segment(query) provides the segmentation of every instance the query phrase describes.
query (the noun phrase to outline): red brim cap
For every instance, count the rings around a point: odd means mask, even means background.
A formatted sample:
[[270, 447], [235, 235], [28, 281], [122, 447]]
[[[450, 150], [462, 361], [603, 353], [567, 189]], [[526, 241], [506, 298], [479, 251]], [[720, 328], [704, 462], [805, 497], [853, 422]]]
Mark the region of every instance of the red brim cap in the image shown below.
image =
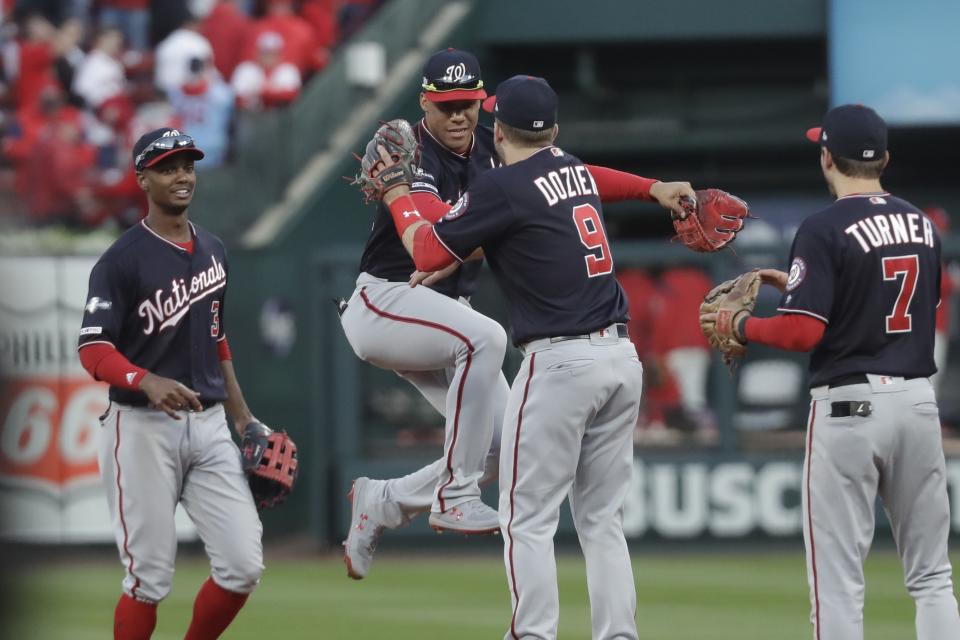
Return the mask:
[[182, 147], [169, 150], [151, 159], [149, 162], [145, 163], [143, 168], [148, 168], [153, 166], [162, 160], [174, 154], [187, 152], [193, 154], [193, 159], [199, 160], [205, 157], [203, 151], [195, 147]]
[[443, 102], [463, 100], [482, 100], [488, 96], [484, 89], [480, 88], [481, 89], [463, 90], [439, 91], [425, 91], [424, 94], [429, 101], [434, 102]]
[[483, 110], [489, 113], [493, 113], [496, 103], [496, 95], [488, 97], [483, 101], [482, 106]]
[[810, 141], [816, 143], [821, 143], [821, 137], [822, 127], [815, 127], [807, 130], [806, 134], [806, 138]]

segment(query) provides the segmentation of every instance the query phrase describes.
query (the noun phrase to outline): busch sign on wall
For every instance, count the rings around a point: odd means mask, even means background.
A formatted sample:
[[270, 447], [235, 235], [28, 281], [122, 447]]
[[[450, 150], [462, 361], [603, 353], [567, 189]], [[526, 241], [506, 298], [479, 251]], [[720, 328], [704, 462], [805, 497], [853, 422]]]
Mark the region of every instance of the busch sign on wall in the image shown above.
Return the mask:
[[[7, 539], [42, 542], [64, 542], [113, 541], [113, 530], [103, 493], [97, 462], [100, 416], [107, 409], [107, 385], [94, 381], [81, 366], [76, 353], [77, 335], [84, 306], [88, 275], [96, 259], [85, 257], [19, 257], [0, 259], [0, 373], [3, 379], [0, 395], [0, 486], [0, 536]], [[185, 515], [178, 512], [178, 531], [182, 537], [193, 537], [193, 529]]]

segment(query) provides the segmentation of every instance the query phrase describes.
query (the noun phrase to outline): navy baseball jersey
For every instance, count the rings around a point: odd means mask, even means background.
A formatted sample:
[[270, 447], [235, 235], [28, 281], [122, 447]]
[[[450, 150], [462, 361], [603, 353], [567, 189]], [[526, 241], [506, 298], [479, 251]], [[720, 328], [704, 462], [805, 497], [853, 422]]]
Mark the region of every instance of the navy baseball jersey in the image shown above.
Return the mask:
[[[411, 193], [427, 193], [435, 195], [448, 204], [456, 202], [477, 176], [499, 165], [498, 157], [494, 146], [492, 130], [479, 125], [474, 132], [472, 149], [465, 157], [446, 148], [432, 136], [421, 120], [413, 129], [421, 146], [420, 160], [415, 179], [411, 186]], [[361, 259], [360, 271], [392, 281], [407, 282], [415, 269], [413, 261], [403, 246], [395, 228], [389, 209], [381, 202]], [[481, 261], [472, 261], [462, 265], [455, 273], [433, 286], [436, 291], [452, 297], [468, 297], [475, 292]]]
[[932, 223], [916, 206], [886, 193], [845, 196], [803, 222], [793, 241], [789, 277], [779, 311], [809, 315], [828, 323], [822, 339], [810, 356], [811, 387], [830, 383], [848, 375], [870, 373], [909, 377], [925, 377], [936, 373], [933, 355], [936, 310], [940, 291], [941, 243]]
[[[156, 234], [142, 221], [122, 235], [101, 257], [91, 271], [88, 294], [79, 341], [80, 345], [99, 342], [111, 344], [132, 363], [157, 375], [174, 379], [199, 393], [204, 404], [221, 401], [227, 398], [219, 357], [217, 342], [224, 338], [224, 305], [228, 271], [225, 249], [220, 240], [205, 230], [190, 223], [193, 239], [193, 254]], [[111, 386], [109, 398], [119, 403], [141, 406], [147, 403], [146, 394]]]
[[550, 145], [523, 161], [486, 172], [476, 180], [446, 216], [433, 227], [437, 237], [452, 254], [462, 260], [481, 246], [500, 286], [507, 296], [514, 344], [521, 344], [535, 338], [584, 334], [628, 319], [627, 299], [614, 275], [614, 265], [603, 223], [601, 203], [594, 180], [580, 160]]

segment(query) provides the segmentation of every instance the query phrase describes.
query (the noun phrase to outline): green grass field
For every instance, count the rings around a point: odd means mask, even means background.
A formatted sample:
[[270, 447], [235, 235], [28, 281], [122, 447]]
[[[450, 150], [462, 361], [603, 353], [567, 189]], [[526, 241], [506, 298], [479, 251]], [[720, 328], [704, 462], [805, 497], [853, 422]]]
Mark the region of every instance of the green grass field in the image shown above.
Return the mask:
[[[379, 557], [368, 579], [357, 582], [347, 579], [338, 555], [267, 559], [267, 570], [260, 586], [225, 637], [234, 640], [273, 638], [286, 639], [488, 640], [502, 638], [510, 615], [509, 595], [499, 555], [458, 556], [447, 553], [406, 555], [395, 553]], [[795, 552], [742, 554], [634, 554], [640, 637], [646, 640], [810, 640], [802, 545]], [[7, 640], [103, 640], [111, 637], [112, 614], [121, 576], [119, 562], [99, 561], [46, 564], [18, 573], [16, 596], [9, 602], [16, 616], [1, 635]], [[913, 637], [913, 604], [904, 590], [897, 558], [887, 550], [872, 554], [867, 566], [866, 637], [875, 640], [902, 640]], [[179, 561], [173, 593], [161, 606], [156, 640], [181, 639], [188, 622], [194, 594], [208, 573], [204, 559], [190, 556]], [[566, 553], [559, 562], [562, 617], [559, 639], [581, 640], [590, 638], [589, 613], [582, 558]]]

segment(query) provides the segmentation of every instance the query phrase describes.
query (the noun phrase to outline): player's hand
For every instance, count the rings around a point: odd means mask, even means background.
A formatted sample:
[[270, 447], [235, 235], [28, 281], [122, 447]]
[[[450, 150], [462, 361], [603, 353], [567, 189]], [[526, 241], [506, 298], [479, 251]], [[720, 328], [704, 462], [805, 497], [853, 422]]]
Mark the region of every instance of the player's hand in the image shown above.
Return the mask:
[[779, 291], [784, 292], [786, 288], [788, 280], [788, 273], [775, 269], [760, 269], [759, 273], [762, 283], [776, 287]]
[[147, 396], [152, 406], [162, 410], [171, 417], [179, 421], [180, 417], [176, 411], [186, 410], [203, 411], [199, 394], [177, 381], [148, 372], [140, 382], [140, 388]]
[[455, 262], [447, 267], [438, 271], [430, 272], [416, 271], [410, 276], [409, 285], [412, 289], [418, 285], [431, 286], [437, 282], [449, 276], [459, 268], [460, 262]]
[[[378, 180], [382, 174], [396, 167], [401, 166], [401, 158], [395, 155], [391, 156], [387, 150], [383, 145], [378, 145], [377, 150], [380, 156], [380, 161], [370, 170], [371, 176], [374, 180]], [[384, 190], [382, 200], [388, 207], [395, 199], [410, 195], [409, 184], [402, 182], [398, 182], [393, 186]]]
[[650, 188], [650, 196], [660, 203], [663, 207], [672, 211], [675, 217], [683, 219], [688, 215], [688, 210], [683, 206], [682, 198], [689, 198], [694, 204], [693, 209], [695, 212], [696, 194], [689, 182], [656, 182]]

